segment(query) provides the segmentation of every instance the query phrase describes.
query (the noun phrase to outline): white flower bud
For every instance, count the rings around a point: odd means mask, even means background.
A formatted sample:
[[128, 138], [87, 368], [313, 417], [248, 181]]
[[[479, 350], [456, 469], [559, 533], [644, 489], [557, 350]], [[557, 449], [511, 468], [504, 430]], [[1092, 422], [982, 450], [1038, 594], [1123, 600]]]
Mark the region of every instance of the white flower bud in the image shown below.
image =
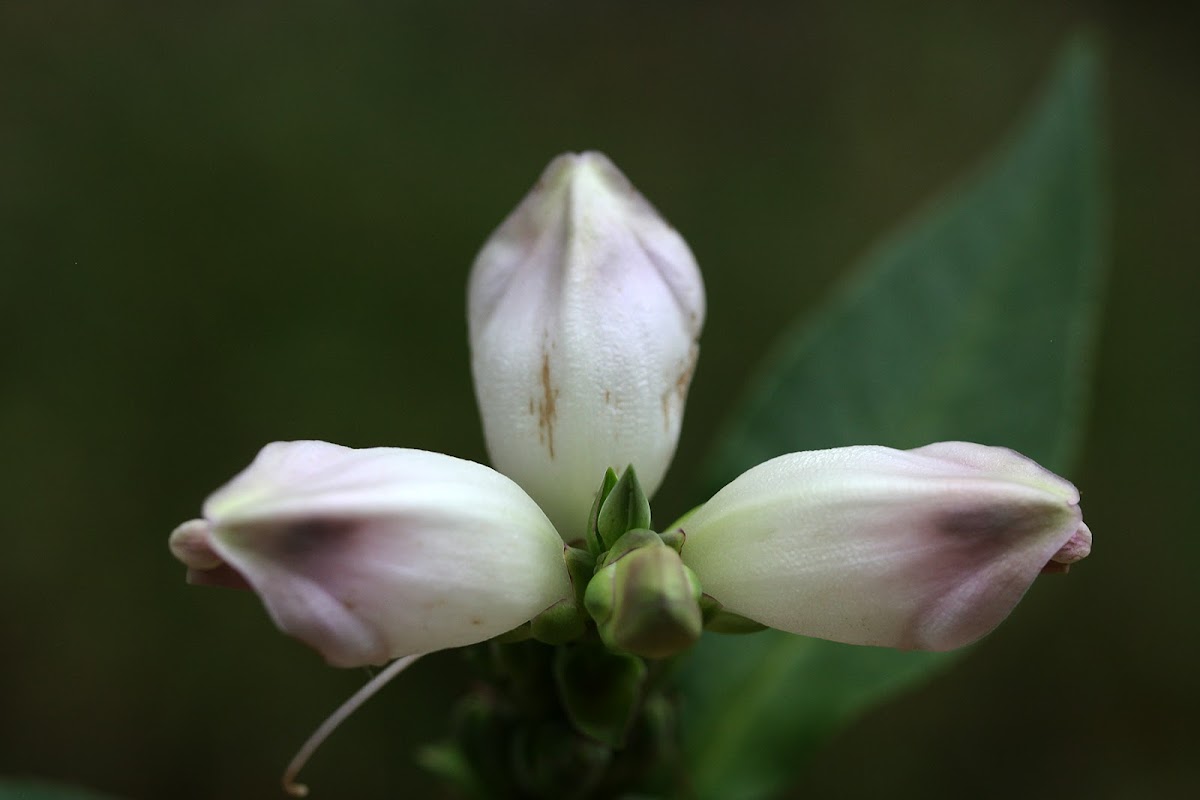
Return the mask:
[[552, 161], [530, 193], [485, 244], [475, 262], [468, 286], [468, 318], [474, 380], [490, 456], [495, 467], [518, 482], [540, 505], [567, 540], [581, 536], [599, 475], [633, 464], [648, 494], [660, 484], [675, 451], [704, 317], [704, 292], [699, 270], [686, 244], [606, 157], [598, 153], [565, 154]]
[[1054, 560], [1079, 560], [1090, 550], [1091, 536], [1082, 522], [1076, 487], [1011, 450], [951, 441], [907, 451], [870, 446], [797, 453], [773, 459], [742, 474], [683, 522], [682, 561], [694, 570], [704, 590], [731, 611], [777, 629], [848, 643], [934, 650], [956, 649], [979, 638], [1001, 623], [1044, 567]]
[[356, 666], [483, 641], [518, 626], [564, 597], [573, 597], [559, 536], [536, 504], [511, 480], [483, 465], [431, 452], [390, 448], [357, 450], [323, 442], [303, 441], [268, 444], [250, 466], [205, 502], [203, 519], [182, 524], [171, 536], [171, 549], [189, 568], [189, 580], [199, 584], [248, 585], [260, 595], [277, 626], [318, 650], [334, 666]]

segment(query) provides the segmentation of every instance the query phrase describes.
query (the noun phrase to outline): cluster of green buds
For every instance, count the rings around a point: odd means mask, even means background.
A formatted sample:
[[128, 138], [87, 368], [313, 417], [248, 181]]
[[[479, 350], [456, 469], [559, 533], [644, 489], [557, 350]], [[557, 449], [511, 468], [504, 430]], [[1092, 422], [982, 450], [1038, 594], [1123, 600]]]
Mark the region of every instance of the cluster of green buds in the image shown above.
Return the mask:
[[631, 466], [619, 477], [609, 468], [590, 512], [584, 538], [568, 543], [563, 552], [573, 591], [529, 621], [479, 647], [467, 649], [482, 681], [479, 688], [461, 701], [454, 715], [454, 739], [423, 751], [422, 761], [469, 795], [479, 797], [609, 797], [633, 786], [669, 785], [678, 752], [677, 713], [667, 678], [673, 657], [696, 643], [703, 629], [700, 582], [679, 557], [680, 537], [665, 537], [651, 530], [650, 503]]
[[455, 739], [423, 751], [422, 761], [469, 795], [479, 797], [609, 797], [633, 786], [669, 788], [678, 767], [678, 710], [668, 681], [674, 657], [694, 645], [705, 628], [727, 633], [761, 631], [762, 625], [722, 610], [716, 600], [703, 594], [699, 579], [679, 558], [685, 536], [676, 524], [664, 535], [651, 530], [651, 507], [632, 465], [619, 476], [609, 468], [592, 506], [584, 539], [569, 543], [563, 552], [574, 591], [526, 623], [469, 652], [484, 683], [461, 702], [454, 716]]
[[703, 628], [700, 582], [680, 558], [681, 536], [663, 536], [651, 530], [651, 506], [631, 465], [620, 477], [608, 469], [590, 514], [585, 541], [570, 542], [564, 552], [576, 596], [560, 601], [508, 636], [528, 635], [547, 644], [561, 644], [578, 639], [592, 630], [609, 649], [647, 658], [667, 658], [687, 649], [698, 640]]

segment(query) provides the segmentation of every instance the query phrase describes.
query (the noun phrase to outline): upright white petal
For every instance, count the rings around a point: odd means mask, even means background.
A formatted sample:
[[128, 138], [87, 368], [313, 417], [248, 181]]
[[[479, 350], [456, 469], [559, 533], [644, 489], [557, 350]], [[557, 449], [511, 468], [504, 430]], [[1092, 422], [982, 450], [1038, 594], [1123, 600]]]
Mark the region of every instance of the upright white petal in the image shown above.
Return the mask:
[[389, 448], [357, 450], [323, 442], [303, 441], [268, 444], [247, 469], [210, 497], [204, 506], [204, 519], [183, 524], [171, 537], [172, 550], [190, 569], [189, 578], [198, 583], [231, 584], [239, 578], [259, 593], [278, 627], [317, 649], [334, 666], [377, 664], [392, 658], [480, 642], [518, 626], [571, 592], [560, 536], [534, 502], [510, 479], [479, 464], [425, 451]]
[[1011, 450], [953, 441], [907, 451], [869, 446], [797, 453], [776, 458], [742, 474], [682, 523], [686, 538], [681, 558], [697, 573], [704, 591], [738, 614], [781, 630], [849, 643], [938, 650], [957, 648], [981, 637], [1002, 621], [1051, 559], [1078, 560], [1090, 549], [1090, 534], [1082, 523], [1076, 487]]
[[621, 470], [633, 463], [647, 492], [652, 493], [661, 482], [676, 447], [705, 312], [703, 284], [693, 257], [686, 244], [606, 157], [598, 153], [560, 155], [547, 168], [531, 192], [486, 243], [475, 261], [468, 286], [468, 318], [474, 380], [492, 463], [531, 493], [567, 540], [581, 535], [593, 496], [607, 468]]

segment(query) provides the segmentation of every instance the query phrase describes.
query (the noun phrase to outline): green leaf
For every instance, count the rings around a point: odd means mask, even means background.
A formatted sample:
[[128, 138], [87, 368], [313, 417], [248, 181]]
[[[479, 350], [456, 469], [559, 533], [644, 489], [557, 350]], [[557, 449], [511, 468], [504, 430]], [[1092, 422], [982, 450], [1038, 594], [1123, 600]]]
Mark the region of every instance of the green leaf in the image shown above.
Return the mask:
[[[782, 337], [718, 445], [707, 476], [711, 491], [756, 464], [785, 452], [869, 443], [906, 448], [943, 440], [965, 440], [1013, 447], [1058, 472], [1066, 469], [1079, 442], [1087, 396], [1104, 261], [1106, 211], [1097, 54], [1087, 41], [1069, 45], [1046, 91], [1016, 135], [974, 178], [941, 200], [875, 251], [835, 297], [804, 325]], [[947, 663], [952, 656], [847, 646], [769, 631], [744, 637], [705, 636], [683, 670], [686, 749], [699, 798], [761, 798], [781, 790], [825, 737], [869, 706]]]
[[0, 800], [115, 800], [112, 796], [68, 785], [32, 780], [24, 780], [0, 779]]

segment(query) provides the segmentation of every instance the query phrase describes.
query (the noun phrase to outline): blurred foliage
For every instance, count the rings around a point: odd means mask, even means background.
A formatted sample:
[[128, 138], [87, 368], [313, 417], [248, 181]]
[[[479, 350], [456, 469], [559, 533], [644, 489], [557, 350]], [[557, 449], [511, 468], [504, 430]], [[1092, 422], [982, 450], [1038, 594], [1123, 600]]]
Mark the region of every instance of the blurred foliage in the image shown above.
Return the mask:
[[[819, 301], [845, 265], [989, 149], [1017, 112], [1071, 29], [1091, 22], [1107, 47], [1113, 125], [1114, 271], [1082, 464], [1068, 475], [1082, 488], [1097, 553], [1067, 579], [1039, 587], [1011, 620], [938, 681], [870, 714], [821, 753], [796, 796], [899, 796], [1060, 797], [1185, 796], [1197, 783], [1197, 670], [1193, 455], [1200, 444], [1200, 324], [1194, 311], [1200, 234], [1192, 219], [1200, 169], [1195, 6], [1109, 2], [841, 3], [282, 2], [175, 4], [10, 0], [0, 6], [0, 523], [6, 546], [0, 564], [0, 774], [47, 776], [134, 799], [269, 798], [293, 749], [364, 677], [334, 670], [275, 631], [253, 596], [189, 589], [165, 548], [166, 534], [269, 439], [317, 437], [352, 445], [400, 444], [484, 459], [469, 379], [462, 305], [466, 271], [476, 249], [556, 152], [604, 149], [692, 243], [708, 282], [710, 313], [678, 458], [654, 505], [667, 518], [686, 507], [698, 463], [753, 363], [787, 322]], [[304, 775], [318, 797], [435, 796], [412, 753], [448, 729], [447, 710], [468, 675], [456, 653], [424, 659], [338, 732]]]
[[64, 785], [38, 781], [12, 781], [0, 779], [0, 800], [112, 800], [111, 796]]

